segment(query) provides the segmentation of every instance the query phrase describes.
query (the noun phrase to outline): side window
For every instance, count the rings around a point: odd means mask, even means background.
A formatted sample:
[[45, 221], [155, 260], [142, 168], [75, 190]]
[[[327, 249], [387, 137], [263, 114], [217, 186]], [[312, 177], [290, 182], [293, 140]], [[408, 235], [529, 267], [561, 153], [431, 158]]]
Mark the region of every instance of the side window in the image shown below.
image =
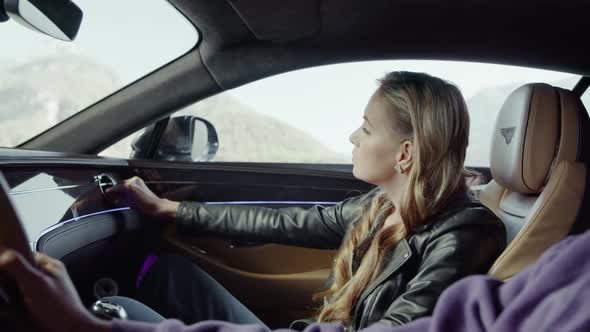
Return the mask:
[[[218, 151], [210, 162], [267, 162], [290, 163], [325, 163], [350, 164], [352, 147], [348, 137], [362, 122], [363, 111], [366, 103], [376, 86], [376, 80], [372, 79], [365, 82], [366, 87], [359, 91], [355, 85], [340, 87], [325, 87], [323, 82], [317, 82], [318, 70], [329, 73], [335, 81], [345, 81], [346, 75], [339, 72], [338, 65], [297, 71], [264, 79], [211, 97], [176, 112], [171, 117], [190, 115], [205, 119], [215, 127], [219, 142]], [[128, 158], [132, 152], [131, 143], [138, 133], [131, 135], [105, 150], [100, 155], [109, 157]]]
[[[467, 166], [489, 167], [490, 144], [496, 116], [507, 96], [515, 89], [523, 84], [531, 82], [544, 82], [569, 89], [579, 80], [579, 76], [563, 73], [527, 68], [489, 64], [443, 61], [397, 61], [378, 61], [342, 64], [318, 67], [295, 71], [263, 79], [209, 98], [176, 112], [173, 117], [189, 115], [205, 119], [215, 127], [219, 141], [217, 152], [210, 161], [300, 163], [337, 163], [350, 164], [352, 147], [348, 137], [361, 124], [365, 105], [377, 86], [377, 80], [390, 71], [401, 70], [427, 73], [447, 80], [457, 85], [464, 95], [471, 116], [470, 140], [466, 162]], [[132, 152], [131, 141], [139, 134], [133, 134], [102, 152], [103, 156], [129, 158]]]
[[[218, 149], [210, 162], [268, 162], [291, 163], [350, 163], [350, 152], [352, 147], [348, 141], [348, 134], [361, 122], [362, 112], [364, 105], [360, 104], [353, 114], [357, 117], [341, 123], [335, 113], [332, 120], [329, 114], [334, 112], [320, 112], [321, 109], [325, 109], [326, 105], [305, 105], [306, 109], [299, 110], [283, 105], [294, 101], [283, 100], [279, 101], [277, 107], [257, 108], [250, 103], [248, 93], [256, 89], [251, 85], [216, 95], [185, 108], [175, 113], [170, 117], [193, 116], [207, 120], [215, 129], [218, 139]], [[101, 153], [101, 155], [128, 159], [132, 152], [132, 142], [141, 132], [131, 135]], [[312, 96], [309, 100], [321, 101]]]

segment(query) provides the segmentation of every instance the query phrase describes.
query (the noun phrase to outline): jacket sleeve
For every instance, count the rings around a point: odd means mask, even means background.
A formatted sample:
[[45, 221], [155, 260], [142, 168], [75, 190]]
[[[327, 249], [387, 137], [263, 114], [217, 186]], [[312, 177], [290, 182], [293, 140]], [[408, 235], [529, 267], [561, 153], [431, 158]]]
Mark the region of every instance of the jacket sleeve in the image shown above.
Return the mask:
[[493, 213], [483, 207], [464, 209], [432, 231], [429, 239], [425, 242], [421, 261], [418, 265], [417, 273], [407, 284], [405, 291], [391, 304], [380, 321], [392, 325], [401, 325], [431, 314], [439, 297], [444, 290], [456, 281], [468, 275], [485, 273], [506, 245], [504, 225]]
[[293, 207], [276, 209], [260, 207], [233, 205], [210, 205], [194, 202], [181, 202], [177, 212], [176, 223], [178, 231], [204, 235], [210, 235], [224, 237], [242, 241], [273, 243], [277, 243], [324, 249], [334, 249], [339, 247], [350, 223], [358, 219], [361, 215], [364, 208], [370, 204], [370, 199], [374, 191], [367, 194], [347, 199], [333, 206], [327, 207], [317, 205], [308, 209]]

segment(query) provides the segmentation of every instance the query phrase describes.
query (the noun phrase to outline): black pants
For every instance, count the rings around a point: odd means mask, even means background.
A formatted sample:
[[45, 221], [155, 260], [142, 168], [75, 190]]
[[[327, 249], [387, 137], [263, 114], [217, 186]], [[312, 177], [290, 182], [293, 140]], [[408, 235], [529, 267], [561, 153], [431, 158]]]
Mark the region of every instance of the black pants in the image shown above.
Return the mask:
[[235, 298], [222, 286], [209, 275], [187, 259], [179, 256], [161, 256], [152, 266], [143, 279], [139, 287], [137, 300], [148, 306], [147, 308], [141, 304], [119, 296], [108, 299], [123, 306], [129, 314], [129, 319], [154, 322], [161, 318], [148, 308], [151, 308], [165, 318], [174, 318], [182, 320], [186, 325], [205, 320], [218, 320], [241, 324], [258, 324], [270, 329], [247, 308]]

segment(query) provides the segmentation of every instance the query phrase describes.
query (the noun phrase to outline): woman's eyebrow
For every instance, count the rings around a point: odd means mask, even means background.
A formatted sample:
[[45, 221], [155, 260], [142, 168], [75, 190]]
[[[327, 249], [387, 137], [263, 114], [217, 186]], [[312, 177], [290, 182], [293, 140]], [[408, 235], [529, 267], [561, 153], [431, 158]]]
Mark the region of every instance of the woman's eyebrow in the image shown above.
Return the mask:
[[363, 118], [370, 126], [374, 128], [374, 127], [371, 123], [367, 117], [368, 116], [363, 116]]

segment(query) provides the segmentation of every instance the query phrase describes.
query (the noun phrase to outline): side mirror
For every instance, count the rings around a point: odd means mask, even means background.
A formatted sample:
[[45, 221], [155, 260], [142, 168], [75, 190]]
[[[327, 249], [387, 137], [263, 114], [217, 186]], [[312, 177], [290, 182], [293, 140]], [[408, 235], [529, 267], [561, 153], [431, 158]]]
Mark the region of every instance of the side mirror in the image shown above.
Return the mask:
[[[199, 117], [189, 116], [178, 116], [170, 119], [153, 154], [153, 159], [157, 160], [176, 161], [209, 161], [214, 157], [218, 149], [218, 140], [217, 133], [213, 125], [208, 121]], [[132, 151], [129, 159], [134, 159], [147, 158], [146, 154], [153, 136], [155, 128], [155, 124], [149, 126], [139, 135], [132, 141]]]
[[29, 28], [43, 33], [58, 39], [66, 41], [73, 41], [78, 33], [82, 19], [83, 14], [80, 8], [70, 0], [0, 0], [0, 23], [11, 18]]

